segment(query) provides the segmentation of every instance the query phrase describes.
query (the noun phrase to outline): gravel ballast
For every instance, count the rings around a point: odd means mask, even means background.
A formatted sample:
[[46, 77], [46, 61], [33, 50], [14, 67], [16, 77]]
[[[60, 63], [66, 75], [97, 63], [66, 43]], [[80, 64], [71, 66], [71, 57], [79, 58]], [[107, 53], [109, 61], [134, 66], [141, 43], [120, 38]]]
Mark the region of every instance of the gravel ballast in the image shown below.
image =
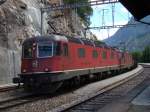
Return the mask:
[[91, 95], [95, 94], [105, 87], [125, 78], [130, 76], [134, 74], [138, 71], [142, 71], [142, 66], [137, 66], [139, 67], [127, 73], [122, 74], [118, 76], [101, 81], [92, 83], [84, 86], [78, 89], [71, 91], [73, 92], [66, 93], [61, 95], [48, 98], [39, 100], [34, 102], [18, 106], [10, 109], [4, 111], [6, 112], [46, 112], [57, 111], [57, 107], [64, 108], [70, 104], [72, 105], [72, 104], [85, 98], [91, 97]]

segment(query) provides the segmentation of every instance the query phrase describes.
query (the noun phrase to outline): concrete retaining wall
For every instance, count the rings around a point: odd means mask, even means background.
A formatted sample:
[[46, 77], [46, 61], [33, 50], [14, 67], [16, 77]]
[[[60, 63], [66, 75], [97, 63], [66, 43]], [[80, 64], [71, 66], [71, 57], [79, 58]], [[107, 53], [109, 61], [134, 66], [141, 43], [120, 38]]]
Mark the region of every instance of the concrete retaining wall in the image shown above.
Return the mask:
[[3, 84], [7, 84], [12, 82], [12, 78], [18, 74], [19, 72], [20, 74], [20, 61], [21, 63], [20, 58], [20, 53], [15, 51], [16, 50], [9, 50], [5, 48], [0, 48], [0, 85]]

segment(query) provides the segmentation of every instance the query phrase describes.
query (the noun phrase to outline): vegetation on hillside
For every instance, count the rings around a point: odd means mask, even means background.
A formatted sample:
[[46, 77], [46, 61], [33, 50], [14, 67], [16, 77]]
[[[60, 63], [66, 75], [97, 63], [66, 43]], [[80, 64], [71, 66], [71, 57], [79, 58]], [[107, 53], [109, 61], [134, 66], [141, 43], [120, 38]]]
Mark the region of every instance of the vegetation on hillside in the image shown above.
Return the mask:
[[[86, 24], [88, 26], [89, 26], [91, 22], [90, 21], [90, 17], [93, 13], [93, 9], [89, 6], [85, 6], [87, 7], [83, 7], [77, 8], [77, 12], [78, 14], [83, 20]], [[83, 1], [79, 0], [64, 0], [64, 3], [69, 4], [79, 3], [84, 2], [82, 3], [87, 3], [90, 1], [88, 0], [81, 0]]]
[[132, 53], [132, 55], [135, 61], [137, 62], [150, 63], [150, 46], [149, 46], [145, 47], [145, 49], [141, 52], [137, 51]]

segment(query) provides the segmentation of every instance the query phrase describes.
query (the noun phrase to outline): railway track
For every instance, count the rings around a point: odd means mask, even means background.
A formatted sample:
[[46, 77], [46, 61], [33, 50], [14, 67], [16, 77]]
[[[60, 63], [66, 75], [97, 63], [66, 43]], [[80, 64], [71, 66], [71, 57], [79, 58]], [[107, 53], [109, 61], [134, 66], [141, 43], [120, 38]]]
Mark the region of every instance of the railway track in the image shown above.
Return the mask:
[[0, 92], [4, 92], [14, 90], [19, 89], [17, 85], [7, 85], [3, 87], [0, 87]]
[[35, 94], [24, 93], [24, 94], [14, 97], [3, 100], [0, 101], [0, 111], [3, 110], [11, 108], [17, 106], [30, 102], [34, 101], [40, 98], [36, 96], [33, 95]]
[[[95, 95], [91, 97], [77, 103], [75, 103], [67, 107], [67, 106], [64, 108], [57, 108], [51, 111], [54, 112], [58, 111], [65, 112], [95, 112], [102, 108], [106, 105], [116, 100], [118, 100], [122, 98], [129, 92], [135, 88], [137, 88], [138, 86], [137, 94], [145, 89], [150, 83], [149, 78], [148, 79], [144, 77], [148, 77], [148, 74], [150, 74], [150, 72], [149, 68], [145, 68], [143, 73], [142, 74], [142, 75], [133, 76], [126, 78], [128, 79], [122, 80], [120, 81], [111, 86], [105, 88]], [[142, 82], [140, 81], [143, 80]], [[49, 112], [51, 112], [50, 110]]]
[[[113, 90], [115, 89], [106, 92], [90, 99], [85, 101], [85, 102], [80, 103], [69, 108], [62, 110], [62, 112], [96, 112], [101, 109], [106, 105], [116, 100], [118, 100], [124, 96], [124, 95], [121, 94], [124, 92], [124, 88], [120, 89], [119, 91], [117, 90], [118, 88], [117, 89]], [[143, 85], [146, 81], [147, 83], [149, 79], [147, 80], [145, 80], [141, 83], [143, 84], [138, 85], [139, 87]], [[144, 90], [145, 88], [145, 86], [143, 86], [143, 88], [142, 86], [138, 92], [140, 91], [140, 92]], [[148, 82], [147, 84], [144, 84], [148, 86]]]
[[[108, 86], [104, 88], [98, 93], [90, 98], [88, 98], [88, 99], [75, 104], [75, 105], [70, 106], [66, 108], [60, 110], [65, 112], [71, 111], [75, 111], [79, 112], [78, 111], [82, 112], [87, 111], [91, 111], [89, 110], [93, 111], [112, 101], [115, 99], [117, 99], [123, 96], [119, 93], [123, 91], [117, 92], [112, 92], [114, 93], [110, 92], [110, 93], [108, 92], [114, 90], [113, 88], [117, 87], [115, 86], [124, 85], [121, 83], [124, 83], [136, 76], [138, 74], [134, 74], [136, 75], [133, 75], [116, 83], [115, 82], [112, 86]], [[49, 98], [51, 98], [51, 96], [45, 96], [45, 95], [40, 96], [33, 94], [35, 95], [31, 94], [25, 94], [21, 96], [19, 96], [20, 94], [17, 96], [19, 97], [14, 97], [14, 98], [2, 101], [0, 101], [0, 111], [7, 110], [7, 109], [11, 110], [13, 107], [17, 107], [21, 105], [31, 103], [29, 102], [34, 102]], [[137, 79], [140, 79], [143, 77], [141, 75], [140, 78]], [[97, 99], [98, 95], [99, 97], [97, 101]], [[131, 85], [132, 85], [132, 83], [128, 84]], [[86, 102], [89, 101], [89, 103]], [[125, 86], [124, 89], [126, 88]], [[94, 100], [92, 99], [95, 98]], [[88, 108], [90, 107], [91, 109]], [[139, 77], [138, 75], [137, 77]], [[135, 81], [137, 81], [136, 79]], [[79, 109], [78, 107], [79, 105]], [[93, 102], [94, 101], [96, 102]]]

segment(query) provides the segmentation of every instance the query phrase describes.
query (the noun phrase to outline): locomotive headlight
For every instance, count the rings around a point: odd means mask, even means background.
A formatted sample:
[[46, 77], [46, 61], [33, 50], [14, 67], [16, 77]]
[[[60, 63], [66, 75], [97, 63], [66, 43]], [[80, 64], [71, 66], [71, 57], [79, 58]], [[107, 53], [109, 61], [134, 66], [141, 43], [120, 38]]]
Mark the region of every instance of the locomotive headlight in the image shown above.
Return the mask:
[[50, 70], [47, 68], [45, 68], [45, 72], [48, 72]]
[[37, 49], [36, 48], [36, 43], [33, 43], [33, 50]]
[[23, 69], [23, 73], [27, 72], [26, 71], [26, 69]]
[[33, 51], [34, 50], [37, 48], [33, 47]]
[[32, 63], [32, 67], [34, 67], [34, 68], [38, 67], [38, 61], [36, 60], [35, 59]]
[[33, 46], [36, 46], [36, 43], [33, 43]]

